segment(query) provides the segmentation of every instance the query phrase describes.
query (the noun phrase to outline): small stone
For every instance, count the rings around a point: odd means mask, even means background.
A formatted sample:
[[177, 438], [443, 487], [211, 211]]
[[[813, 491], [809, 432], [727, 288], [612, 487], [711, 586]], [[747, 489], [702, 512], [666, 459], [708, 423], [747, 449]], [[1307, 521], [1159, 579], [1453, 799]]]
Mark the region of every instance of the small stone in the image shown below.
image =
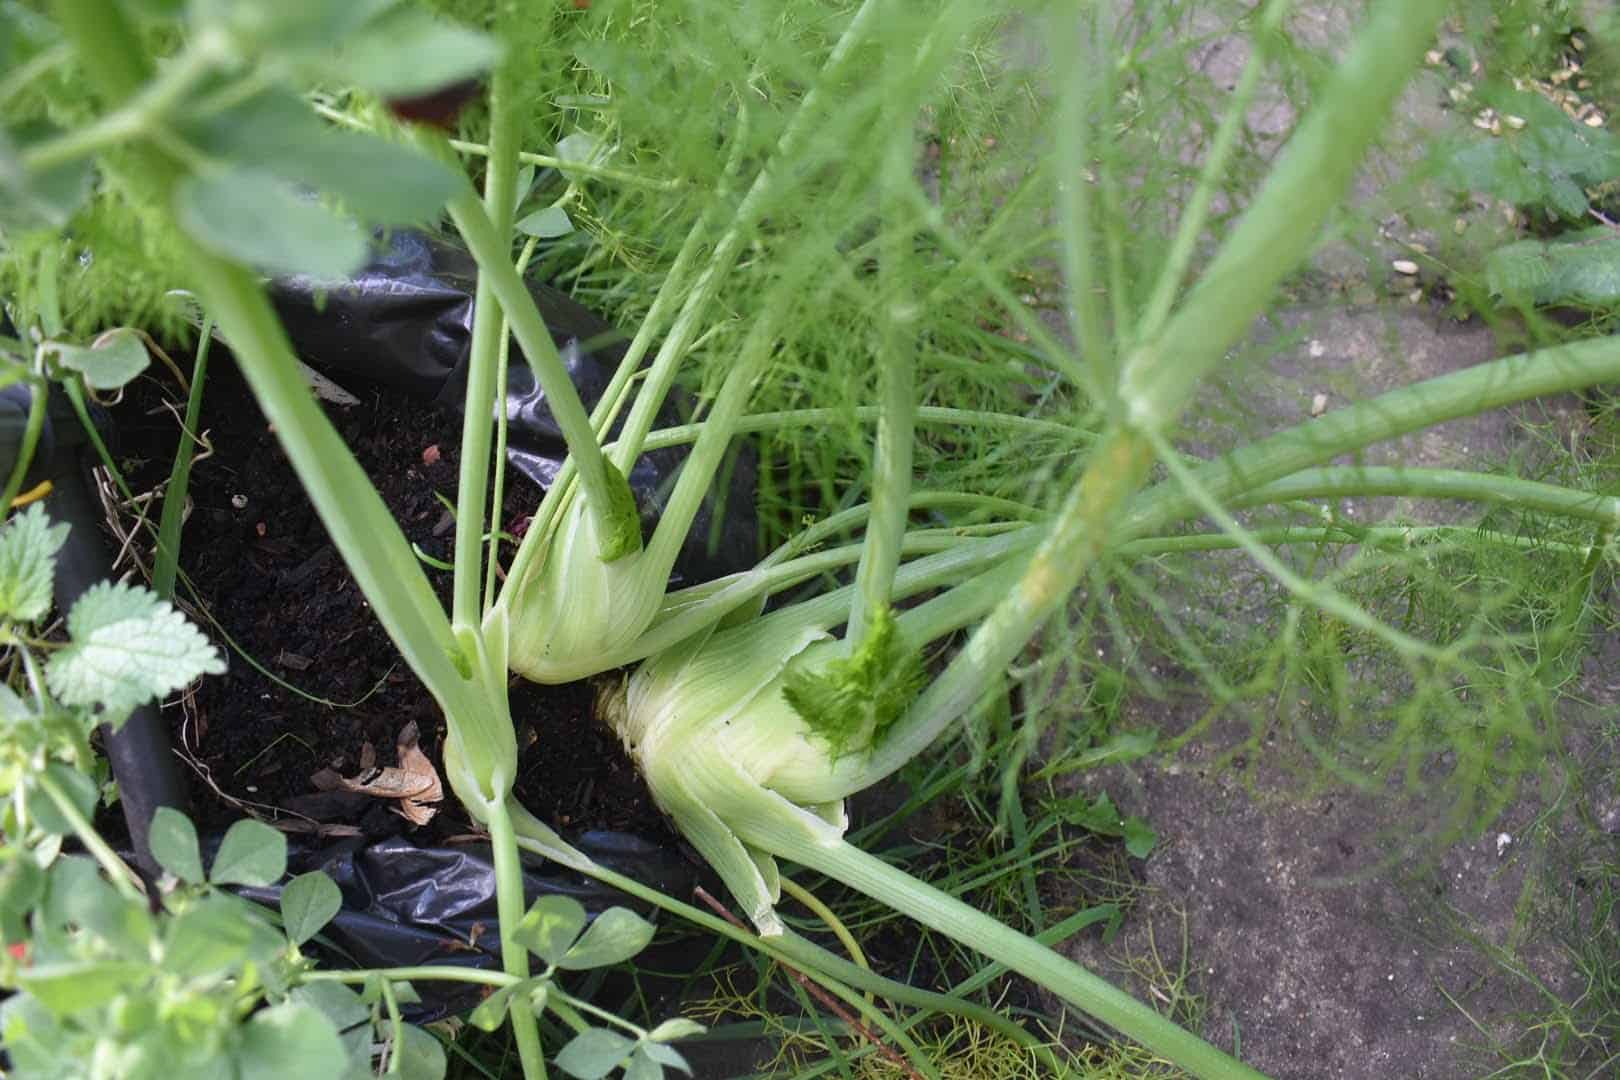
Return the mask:
[[248, 504], [248, 497], [244, 494], [236, 494], [231, 497], [230, 502], [234, 509], [239, 510], [245, 509]]
[[1309, 342], [1308, 349], [1308, 353], [1311, 358], [1318, 359], [1324, 356], [1327, 350], [1325, 344], [1318, 339], [1313, 339]]
[[1468, 229], [1468, 223], [1466, 219], [1462, 217], [1457, 217], [1454, 222], [1453, 227], [1454, 234], [1461, 235]]
[[265, 522], [261, 521], [256, 523], [255, 530], [257, 535], [262, 538], [267, 535], [267, 526]]
[[1309, 414], [1313, 417], [1319, 417], [1326, 411], [1328, 403], [1328, 395], [1325, 393], [1317, 393], [1313, 397]]
[[1508, 847], [1513, 843], [1513, 837], [1509, 834], [1504, 832], [1498, 834], [1495, 841], [1497, 856], [1500, 858]]
[[1584, 122], [1586, 126], [1594, 128], [1602, 127], [1605, 121], [1604, 116], [1598, 112], [1593, 112], [1585, 118]]
[[422, 453], [422, 461], [424, 465], [430, 466], [439, 462], [441, 458], [441, 452], [438, 444], [431, 444], [424, 449]]
[[1431, 66], [1437, 66], [1443, 61], [1444, 55], [1439, 49], [1431, 49], [1425, 53], [1425, 62]]
[[1583, 39], [1579, 37], [1572, 36], [1570, 40], [1570, 44], [1573, 49], [1578, 52], [1584, 51], [1585, 47], [1585, 43]]
[[1423, 288], [1418, 288], [1410, 291], [1407, 295], [1408, 302], [1415, 305], [1421, 302], [1424, 296]]
[[1526, 125], [1526, 120], [1522, 117], [1510, 114], [1504, 114], [1502, 118], [1503, 122], [1509, 127], [1518, 130], [1523, 129]]
[[1410, 276], [1414, 276], [1418, 274], [1420, 269], [1419, 265], [1414, 261], [1402, 259], [1392, 260], [1391, 266], [1393, 270], [1400, 274]]

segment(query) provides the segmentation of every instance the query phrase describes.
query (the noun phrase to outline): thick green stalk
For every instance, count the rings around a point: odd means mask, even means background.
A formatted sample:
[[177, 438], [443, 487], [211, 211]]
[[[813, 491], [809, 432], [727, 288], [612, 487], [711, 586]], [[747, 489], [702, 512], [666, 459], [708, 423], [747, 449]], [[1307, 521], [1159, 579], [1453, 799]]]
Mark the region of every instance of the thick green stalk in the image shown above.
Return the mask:
[[1435, 28], [1449, 6], [1446, 0], [1383, 0], [1372, 7], [1349, 52], [1333, 71], [1318, 100], [1289, 139], [1261, 191], [1158, 338], [1143, 342], [1130, 356], [1121, 375], [1120, 393], [1131, 425], [1169, 431], [1202, 379], [1243, 335], [1279, 285], [1316, 243], [1322, 224], [1339, 205], [1368, 149], [1387, 123], [1392, 104], [1433, 39]]
[[1261, 1079], [1263, 1075], [1195, 1036], [1092, 973], [989, 916], [845, 842], [825, 844], [804, 836], [795, 828], [754, 827], [744, 821], [742, 837], [748, 843], [818, 871], [1007, 966], [1063, 998], [1066, 1002], [1205, 1080]]
[[[1196, 468], [1193, 474], [1205, 489], [1229, 504], [1243, 495], [1371, 445], [1448, 421], [1539, 397], [1574, 391], [1592, 385], [1620, 380], [1620, 335], [1539, 350], [1482, 364], [1407, 386], [1307, 421], [1233, 451]], [[1146, 535], [1197, 513], [1195, 502], [1174, 483], [1160, 483], [1139, 495], [1121, 526], [1120, 541]], [[1526, 492], [1539, 500], [1548, 496]]]
[[3, 488], [0, 492], [0, 521], [8, 516], [34, 457], [43, 428], [49, 389], [45, 378], [25, 377], [31, 388], [29, 409], [18, 454]]
[[1620, 524], [1620, 497], [1519, 478], [1459, 470], [1362, 466], [1306, 469], [1243, 493], [1227, 501], [1233, 509], [1305, 499], [1392, 496], [1468, 500], [1577, 518], [1613, 527]]
[[914, 113], [907, 95], [890, 88], [896, 103], [886, 110], [886, 123], [892, 133], [886, 146], [882, 177], [883, 233], [878, 282], [883, 305], [878, 372], [880, 412], [873, 449], [872, 511], [857, 572], [846, 637], [854, 650], [861, 646], [875, 626], [874, 618], [887, 612], [906, 525], [913, 470], [915, 395], [915, 353], [914, 330], [918, 310], [905, 275], [914, 241], [912, 228], [903, 226], [905, 188], [912, 184], [912, 139], [898, 133], [911, 131]]
[[1324, 220], [1337, 204], [1407, 76], [1421, 56], [1445, 7], [1443, 0], [1381, 0], [1321, 98], [1288, 143], [1266, 186], [1161, 337], [1134, 350], [1121, 374], [1120, 388], [1127, 415], [1093, 449], [1079, 483], [1073, 488], [1018, 585], [976, 629], [969, 642], [877, 749], [870, 764], [875, 775], [885, 775], [925, 748], [941, 714], [959, 718], [977, 703], [989, 679], [1000, 674], [1069, 594], [1112, 541], [1122, 509], [1145, 480], [1154, 457], [1151, 442], [1139, 432], [1171, 427], [1198, 384], [1269, 300], [1281, 278], [1306, 254]]
[[83, 814], [70, 796], [44, 771], [29, 781], [50, 800], [56, 810], [73, 829], [75, 835], [96, 860], [120, 894], [126, 899], [142, 899], [142, 884], [135, 872], [117, 854]]
[[658, 582], [647, 584], [662, 591], [666, 587], [670, 569], [731, 444], [733, 432], [745, 409], [756, 378], [765, 369], [777, 340], [777, 332], [797, 289], [785, 283], [750, 329], [733, 367], [729, 370], [678, 477], [648, 547], [648, 572], [657, 576]]
[[[920, 424], [980, 427], [1004, 430], [1032, 437], [1046, 437], [1072, 442], [1082, 433], [1067, 424], [1003, 413], [932, 406], [914, 406], [914, 421]], [[877, 406], [857, 406], [853, 408], [811, 408], [752, 414], [738, 418], [734, 434], [771, 431], [794, 427], [812, 427], [851, 420], [874, 421], [881, 416], [881, 408]], [[643, 444], [643, 450], [653, 450], [694, 442], [705, 426], [701, 422], [658, 429], [649, 433]]]
[[[497, 909], [503, 969], [519, 981], [528, 978], [530, 971], [528, 950], [514, 938], [517, 928], [525, 913], [524, 880], [513, 823], [506, 799], [492, 806], [485, 823], [489, 831], [496, 882]], [[536, 1018], [527, 1001], [514, 1001], [508, 1013], [518, 1048], [524, 1075], [529, 1080], [544, 1080], [547, 1071], [540, 1043]]]
[[1174, 240], [1137, 328], [1137, 340], [1151, 340], [1163, 326], [1192, 259], [1198, 239], [1203, 233], [1212, 200], [1229, 164], [1239, 133], [1246, 128], [1248, 110], [1259, 85], [1267, 57], [1268, 38], [1279, 31], [1292, 0], [1270, 0], [1263, 12], [1251, 44], [1251, 55], [1230, 98], [1202, 167], [1196, 186], [1181, 215]]
[[[496, 602], [502, 518], [504, 504], [508, 438], [508, 417], [503, 401], [496, 408], [496, 423], [489, 536], [482, 611], [485, 616]], [[496, 377], [497, 397], [504, 395], [508, 381], [511, 339], [509, 322], [503, 315]], [[517, 264], [518, 274], [523, 276], [536, 248], [538, 238], [531, 236], [525, 244]]]
[[[482, 266], [476, 284], [458, 475], [452, 614], [455, 624], [476, 628], [482, 617], [481, 590], [482, 548], [487, 501], [493, 413], [505, 390], [497, 382], [509, 323]], [[485, 178], [484, 207], [499, 245], [501, 262], [509, 262], [518, 165], [517, 156], [520, 121], [518, 103], [512, 100], [512, 58], [505, 58], [494, 73], [490, 97], [490, 144]], [[498, 522], [501, 507], [496, 504], [493, 515]]]
[[641, 549], [640, 521], [633, 495], [623, 474], [609, 463], [597, 442], [592, 425], [540, 313], [510, 259], [510, 247], [469, 186], [449, 200], [448, 211], [480, 268], [480, 284], [488, 283], [545, 394], [548, 408], [562, 433], [602, 539], [601, 559], [610, 562]]
[[[1093, 180], [1089, 162], [1090, 101], [1095, 67], [1085, 57], [1070, 55], [1060, 96], [1057, 136], [1057, 201], [1059, 210], [1064, 274], [1068, 287], [1069, 321], [1082, 353], [1079, 384], [1095, 399], [1105, 399], [1114, 381], [1114, 354], [1109, 342], [1095, 271], [1096, 234], [1093, 219]], [[1063, 12], [1053, 38], [1062, 42], [1076, 37], [1072, 13]], [[1013, 311], [1025, 307], [1013, 297], [1002, 301]], [[1085, 18], [1097, 19], [1095, 11], [1087, 11]]]
[[926, 748], [942, 727], [967, 713], [980, 699], [991, 678], [1003, 672], [1104, 551], [1120, 510], [1146, 477], [1153, 458], [1146, 440], [1128, 432], [1117, 432], [1096, 449], [1080, 482], [1073, 488], [1017, 583], [977, 628], [966, 645], [891, 730], [866, 763], [869, 781], [889, 774]]
[[207, 371], [207, 364], [213, 337], [213, 319], [205, 316], [202, 322], [182, 431], [168, 482], [165, 488], [154, 559], [152, 584], [155, 592], [165, 598], [172, 598], [178, 566], [180, 538], [193, 455], [193, 444], [200, 444], [197, 435]]
[[805, 95], [780, 138], [776, 148], [739, 203], [728, 226], [686, 296], [685, 301], [661, 347], [636, 398], [615, 449], [614, 461], [622, 471], [628, 471], [641, 452], [643, 440], [654, 422], [683, 357], [699, 327], [703, 315], [732, 266], [758, 219], [775, 193], [780, 175], [780, 162], [793, 156], [812, 132], [811, 121], [817, 117], [828, 84], [876, 24], [881, 0], [863, 0], [830, 52], [819, 80]]
[[[1433, 539], [1452, 538], [1487, 542], [1528, 551], [1555, 551], [1583, 558], [1588, 558], [1595, 549], [1601, 553], [1601, 545], [1578, 545], [1480, 529], [1471, 525], [1383, 526], [1349, 528], [1334, 526], [1293, 525], [1253, 529], [1248, 534], [1254, 540], [1268, 546], [1299, 544], [1365, 545], [1412, 548]], [[1245, 546], [1241, 539], [1226, 533], [1199, 533], [1164, 537], [1148, 537], [1123, 543], [1117, 550], [1123, 558], [1147, 558], [1167, 554], [1241, 549]]]
[[487, 986], [496, 989], [516, 984], [519, 980], [504, 972], [497, 972], [482, 968], [460, 967], [449, 965], [419, 965], [372, 969], [314, 969], [298, 972], [294, 977], [298, 983], [331, 982], [346, 984], [364, 984], [377, 977], [395, 981], [438, 981]]

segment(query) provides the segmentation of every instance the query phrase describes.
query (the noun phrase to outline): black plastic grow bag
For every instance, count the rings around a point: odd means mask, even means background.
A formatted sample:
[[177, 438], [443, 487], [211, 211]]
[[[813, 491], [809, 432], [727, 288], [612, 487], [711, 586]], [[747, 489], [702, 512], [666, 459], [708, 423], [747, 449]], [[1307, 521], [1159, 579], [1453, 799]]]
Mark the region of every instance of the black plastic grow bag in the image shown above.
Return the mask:
[[[460, 411], [469, 360], [476, 265], [465, 251], [434, 235], [405, 231], [380, 240], [374, 259], [346, 282], [279, 279], [271, 294], [296, 350], [307, 363], [335, 377], [354, 376], [403, 389], [414, 396]], [[427, 848], [398, 837], [368, 842], [355, 837], [324, 846], [293, 842], [290, 872], [324, 869], [340, 884], [345, 904], [323, 936], [335, 959], [366, 967], [447, 963], [492, 966], [499, 964], [493, 871], [485, 848], [476, 845]], [[137, 862], [150, 873], [155, 869], [145, 840], [153, 811], [161, 804], [185, 808], [188, 802], [162, 719], [153, 708], [138, 711], [117, 735], [104, 734]], [[676, 563], [672, 585], [707, 580], [752, 566], [757, 552], [752, 507], [757, 465], [750, 450], [738, 446], [721, 474], [722, 498], [710, 492]], [[49, 442], [41, 461], [59, 479], [50, 510], [75, 525], [59, 565], [58, 595], [64, 609], [87, 585], [108, 575], [110, 567], [86, 477], [88, 461]], [[531, 289], [587, 408], [598, 401], [624, 351], [623, 336], [564, 292], [533, 282]], [[554, 479], [567, 450], [535, 379], [514, 347], [505, 399], [509, 463], [543, 487]], [[696, 868], [679, 853], [626, 833], [590, 832], [575, 841], [587, 854], [614, 869], [678, 896], [692, 891]], [[645, 531], [656, 523], [687, 452], [677, 448], [643, 454], [628, 478], [642, 512]], [[573, 895], [593, 914], [627, 898], [572, 872], [525, 858], [525, 893]], [[475, 1005], [477, 994], [455, 984], [423, 983], [416, 987], [423, 1000], [409, 1011], [418, 1023]], [[687, 418], [678, 401], [660, 410], [660, 425], [680, 424]], [[244, 895], [274, 903], [280, 889], [249, 889]]]

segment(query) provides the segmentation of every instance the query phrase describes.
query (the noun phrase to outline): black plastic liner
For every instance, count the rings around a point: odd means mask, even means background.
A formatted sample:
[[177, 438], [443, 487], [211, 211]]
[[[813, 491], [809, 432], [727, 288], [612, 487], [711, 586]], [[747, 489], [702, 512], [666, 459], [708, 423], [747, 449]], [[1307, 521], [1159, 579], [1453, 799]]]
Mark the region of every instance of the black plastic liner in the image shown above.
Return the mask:
[[[282, 279], [271, 286], [274, 301], [295, 348], [305, 361], [340, 380], [347, 375], [387, 384], [459, 412], [469, 359], [476, 265], [464, 250], [436, 236], [403, 230], [380, 240], [375, 258], [347, 282]], [[322, 936], [333, 962], [373, 968], [440, 963], [494, 967], [500, 963], [493, 872], [486, 845], [421, 847], [397, 837], [375, 841], [353, 838], [322, 846], [292, 841], [289, 872], [327, 871], [343, 890], [344, 906]], [[752, 511], [757, 465], [750, 449], [735, 446], [710, 495], [694, 522], [670, 580], [676, 586], [709, 580], [754, 565], [757, 541]], [[116, 735], [104, 733], [138, 865], [155, 872], [145, 838], [156, 806], [187, 807], [186, 791], [173, 761], [166, 723], [150, 708], [142, 710]], [[49, 472], [57, 484], [49, 509], [75, 526], [59, 563], [58, 596], [63, 607], [111, 569], [85, 474], [89, 461], [66, 451], [68, 425], [58, 422], [49, 429], [34, 473]], [[544, 284], [529, 285], [587, 408], [599, 400], [624, 352], [624, 336], [562, 292]], [[509, 463], [544, 488], [555, 478], [567, 449], [532, 374], [514, 345], [505, 400]], [[698, 872], [681, 853], [628, 834], [590, 831], [574, 841], [589, 857], [677, 897], [691, 893]], [[573, 895], [592, 914], [629, 900], [620, 893], [565, 869], [525, 858], [526, 896]], [[643, 454], [628, 478], [642, 512], [644, 533], [656, 524], [686, 454], [684, 447]], [[408, 1010], [417, 1023], [465, 1010], [479, 1001], [479, 988], [423, 980], [416, 985], [422, 1001]], [[28, 401], [13, 394], [0, 403], [0, 428], [19, 431]], [[660, 410], [659, 425], [683, 424], [691, 410], [677, 401]], [[275, 904], [280, 889], [241, 889], [251, 899]]]
[[[466, 250], [440, 237], [416, 231], [395, 231], [378, 242], [373, 260], [343, 283], [298, 276], [277, 280], [271, 296], [296, 349], [308, 363], [339, 380], [347, 374], [385, 383], [459, 412], [463, 404], [469, 358], [477, 266]], [[690, 529], [671, 576], [672, 587], [694, 584], [754, 566], [758, 553], [753, 507], [757, 478], [757, 458], [747, 446], [738, 444], [732, 451]], [[625, 336], [561, 290], [531, 280], [530, 289], [587, 410], [599, 401], [626, 350]], [[568, 451], [539, 387], [514, 341], [504, 402], [508, 424], [508, 462], [543, 488], [550, 486]], [[627, 478], [641, 510], [644, 536], [656, 525], [686, 454], [685, 447], [643, 453]], [[658, 415], [658, 426], [685, 424], [691, 411], [688, 400], [674, 393]]]

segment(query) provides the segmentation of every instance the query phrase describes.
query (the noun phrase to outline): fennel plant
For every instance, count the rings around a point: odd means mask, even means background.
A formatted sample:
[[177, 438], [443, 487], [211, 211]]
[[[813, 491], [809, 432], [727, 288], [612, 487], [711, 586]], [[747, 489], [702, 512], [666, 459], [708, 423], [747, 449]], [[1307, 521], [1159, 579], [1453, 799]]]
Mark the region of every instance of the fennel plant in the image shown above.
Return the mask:
[[[625, 98], [639, 66], [693, 80], [696, 122], [667, 143], [652, 180], [620, 162], [533, 154], [526, 64], [559, 32], [550, 19], [501, 5], [484, 37], [395, 5], [315, 5], [280, 14], [249, 3], [196, 4], [177, 39], [160, 19], [78, 0], [56, 0], [60, 65], [74, 61], [97, 93], [69, 128], [3, 146], [9, 229], [63, 226], [93, 183], [138, 206], [228, 341], [339, 548], [396, 644], [446, 714], [445, 770], [457, 797], [490, 834], [500, 886], [502, 974], [394, 973], [394, 978], [472, 978], [499, 989], [481, 1021], [511, 1019], [525, 1076], [547, 1073], [534, 1015], [545, 1007], [588, 1028], [581, 1005], [546, 988], [574, 939], [546, 929], [573, 916], [523, 904], [517, 849], [534, 851], [803, 968], [904, 1047], [904, 1033], [847, 987], [970, 1016], [1025, 1046], [1030, 1033], [977, 1005], [883, 982], [785, 931], [776, 913], [779, 857], [819, 870], [989, 954], [1199, 1076], [1252, 1076], [1252, 1071], [1049, 949], [845, 843], [843, 799], [901, 768], [999, 688], [1009, 665], [1099, 565], [1195, 543], [1240, 545], [1306, 603], [1428, 659], [1448, 649], [1402, 637], [1331, 590], [1299, 579], [1227, 511], [1323, 495], [1398, 491], [1534, 506], [1597, 526], [1587, 557], [1605, 559], [1616, 516], [1612, 499], [1497, 477], [1334, 467], [1336, 457], [1455, 416], [1620, 376], [1620, 349], [1608, 340], [1518, 357], [1402, 389], [1200, 463], [1183, 461], [1172, 442], [1182, 410], [1315, 243], [1447, 7], [1438, 0], [1381, 1], [1239, 221], [1189, 284], [1217, 191], [1288, 4], [1265, 5], [1250, 66], [1233, 94], [1151, 289], [1138, 304], [1129, 295], [1106, 106], [1115, 94], [1102, 15], [1091, 4], [1022, 13], [1048, 29], [1052, 127], [1035, 183], [1020, 184], [980, 244], [924, 192], [915, 174], [923, 118], [948, 110], [961, 44], [982, 26], [977, 6], [955, 1], [916, 11], [878, 0], [831, 12], [804, 54], [738, 19], [735, 39], [704, 25], [691, 32], [711, 53], [688, 68], [613, 52], [638, 31], [634, 10], [614, 7], [581, 57], [599, 94], [574, 94], [585, 111]], [[441, 610], [400, 531], [304, 389], [255, 271], [350, 268], [364, 248], [349, 220], [295, 195], [299, 183], [381, 225], [429, 219], [445, 207], [481, 266], [462, 451], [452, 611]], [[666, 812], [727, 881], [763, 941], [588, 861], [510, 798], [518, 754], [505, 694], [508, 667], [544, 682], [578, 678], [640, 660], [615, 719]], [[572, 391], [512, 256], [524, 160], [561, 166], [577, 213], [583, 177], [626, 181], [627, 198], [678, 219], [660, 282], [644, 291], [635, 336], [608, 392], [589, 414]], [[865, 499], [823, 498], [824, 519], [797, 529], [752, 571], [679, 591], [666, 589], [673, 558], [736, 435], [819, 425], [872, 436]], [[498, 594], [483, 550], [496, 396], [509, 334], [525, 349], [569, 443], [571, 462], [548, 492]], [[988, 408], [932, 403], [931, 341], [918, 339], [919, 306], [984, 296], [1031, 345], [1014, 360], [1050, 372], [1059, 421], [1015, 412], [1022, 382]], [[1018, 458], [997, 462], [987, 486], [915, 484], [920, 464], [952, 457], [928, 430], [973, 424], [1018, 440], [1042, 438], [1085, 459], [1060, 500], [1008, 502]], [[1017, 259], [1045, 253], [1039, 244], [990, 260], [984, 254], [1031, 202], [1056, 212], [1071, 348], [1012, 288]], [[864, 335], [846, 349], [870, 375], [870, 397], [855, 409], [794, 346], [825, 296], [876, 295]], [[493, 69], [483, 144], [416, 129], [410, 153], [380, 103]], [[658, 528], [643, 542], [623, 481], [640, 452], [685, 441], [694, 445]], [[680, 431], [654, 431], [659, 406], [682, 379], [710, 391], [706, 415]], [[598, 1041], [597, 1075], [654, 1052], [655, 1030]], [[321, 108], [342, 130], [312, 129], [297, 94], [314, 82], [343, 84]], [[657, 143], [631, 100], [616, 118], [626, 158]], [[288, 125], [279, 158], [234, 132], [275, 117]], [[336, 144], [384, 175], [334, 174], [320, 159]], [[475, 148], [484, 162], [482, 199], [447, 155]], [[797, 373], [808, 388], [784, 411], [754, 407]], [[937, 249], [961, 268], [931, 282], [916, 269]], [[941, 670], [928, 672], [927, 648], [969, 632]], [[759, 69], [784, 70], [780, 95], [750, 95]], [[763, 615], [765, 598], [808, 584], [812, 595]], [[1174, 530], [1204, 516], [1222, 531], [1190, 538]], [[330, 972], [307, 980], [362, 981], [377, 974]], [[853, 565], [853, 583], [820, 584]], [[410, 83], [416, 64], [440, 82]], [[848, 142], [876, 152], [843, 160]]]

